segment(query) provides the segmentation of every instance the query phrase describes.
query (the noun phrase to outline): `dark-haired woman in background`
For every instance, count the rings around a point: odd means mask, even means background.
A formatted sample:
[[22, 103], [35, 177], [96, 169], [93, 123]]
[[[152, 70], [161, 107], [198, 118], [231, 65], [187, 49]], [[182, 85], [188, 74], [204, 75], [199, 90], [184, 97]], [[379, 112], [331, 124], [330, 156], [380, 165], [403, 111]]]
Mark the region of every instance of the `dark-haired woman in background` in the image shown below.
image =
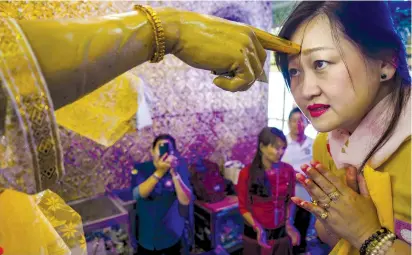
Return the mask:
[[316, 215], [318, 219], [317, 228], [319, 235], [334, 248], [331, 254], [410, 254], [411, 230], [411, 110], [410, 100], [411, 80], [407, 65], [405, 48], [394, 27], [387, 3], [382, 1], [354, 2], [344, 2], [327, 1], [323, 2], [301, 2], [286, 21], [279, 35], [302, 45], [301, 53], [297, 55], [276, 54], [276, 62], [282, 72], [298, 106], [310, 120], [315, 129], [321, 132], [315, 140], [313, 151], [314, 161], [302, 167], [308, 177], [298, 174], [298, 179], [309, 192], [316, 201], [311, 203], [298, 198], [291, 198], [294, 202]]
[[281, 130], [275, 128], [265, 127], [260, 133], [258, 139], [258, 146], [256, 154], [252, 164], [242, 169], [239, 175], [238, 183], [237, 187], [240, 211], [246, 222], [244, 232], [244, 243], [243, 254], [247, 255], [272, 254], [280, 254], [285, 255], [292, 254], [292, 245], [299, 245], [300, 241], [299, 233], [289, 220], [289, 214], [294, 215], [291, 212], [296, 209], [295, 205], [290, 201], [290, 197], [294, 196], [295, 184], [295, 176], [293, 167], [281, 161], [283, 155], [287, 144], [286, 138]]

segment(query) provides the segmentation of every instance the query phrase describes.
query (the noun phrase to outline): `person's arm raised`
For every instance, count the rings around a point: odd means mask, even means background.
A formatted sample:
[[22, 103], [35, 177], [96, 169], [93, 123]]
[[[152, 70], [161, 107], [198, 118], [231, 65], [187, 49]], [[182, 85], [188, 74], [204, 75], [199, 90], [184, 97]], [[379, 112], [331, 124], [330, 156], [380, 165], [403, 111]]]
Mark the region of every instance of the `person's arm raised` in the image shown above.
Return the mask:
[[[119, 75], [151, 59], [155, 50], [154, 31], [145, 12], [130, 11], [126, 13], [110, 15], [103, 17], [79, 19], [43, 20], [19, 21], [19, 24], [31, 45], [46, 79], [52, 99], [56, 109], [74, 101], [109, 81]], [[265, 48], [269, 50], [278, 50], [290, 53], [299, 53], [299, 46], [260, 30], [238, 23], [211, 16], [168, 8], [157, 8], [156, 11], [165, 31], [166, 43], [166, 54], [173, 54], [186, 63], [196, 68], [215, 71], [219, 73], [234, 73], [234, 78], [220, 76], [215, 79], [215, 84], [223, 89], [231, 91], [247, 90], [263, 72], [263, 65], [266, 59]]]

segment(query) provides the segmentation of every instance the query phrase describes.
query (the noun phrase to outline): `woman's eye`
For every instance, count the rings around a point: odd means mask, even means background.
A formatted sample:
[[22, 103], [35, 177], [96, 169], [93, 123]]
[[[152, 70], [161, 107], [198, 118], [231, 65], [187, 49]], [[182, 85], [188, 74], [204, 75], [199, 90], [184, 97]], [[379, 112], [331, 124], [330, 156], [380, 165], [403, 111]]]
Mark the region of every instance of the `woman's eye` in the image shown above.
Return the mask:
[[299, 75], [300, 73], [298, 69], [292, 68], [290, 70], [289, 68], [289, 73], [290, 77], [294, 77]]
[[329, 63], [326, 61], [322, 60], [318, 60], [314, 62], [314, 68], [317, 70], [321, 70], [327, 67]]

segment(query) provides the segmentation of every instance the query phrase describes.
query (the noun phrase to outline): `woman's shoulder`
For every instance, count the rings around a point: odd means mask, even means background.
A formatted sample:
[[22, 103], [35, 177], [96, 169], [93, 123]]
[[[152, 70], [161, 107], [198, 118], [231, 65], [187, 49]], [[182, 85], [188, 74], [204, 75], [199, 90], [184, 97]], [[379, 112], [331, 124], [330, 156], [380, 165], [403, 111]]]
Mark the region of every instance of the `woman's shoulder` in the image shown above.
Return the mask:
[[395, 221], [395, 230], [398, 232], [407, 225], [410, 230], [411, 214], [410, 206], [412, 178], [411, 167], [411, 137], [408, 137], [397, 150], [385, 163], [376, 169], [381, 172], [385, 172], [389, 174], [391, 183], [390, 187], [392, 195], [392, 199]]
[[[392, 174], [398, 173], [399, 177], [406, 174], [411, 175], [411, 137], [408, 137], [390, 157], [386, 160], [384, 164], [383, 164], [379, 167], [377, 169], [382, 171], [389, 172]], [[411, 178], [407, 178], [405, 179], [409, 179]]]
[[294, 173], [295, 171], [293, 167], [289, 164], [285, 162], [282, 161], [281, 164], [282, 164], [281, 166], [283, 170], [286, 170]]

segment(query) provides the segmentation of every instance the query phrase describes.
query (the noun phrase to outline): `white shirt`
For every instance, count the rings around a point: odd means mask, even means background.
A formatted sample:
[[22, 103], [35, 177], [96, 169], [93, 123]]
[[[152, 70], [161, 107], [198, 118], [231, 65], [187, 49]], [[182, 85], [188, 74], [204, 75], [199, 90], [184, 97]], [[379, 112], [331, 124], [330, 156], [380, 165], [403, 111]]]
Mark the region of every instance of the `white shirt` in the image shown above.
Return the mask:
[[[288, 144], [286, 150], [282, 159], [282, 161], [289, 164], [293, 167], [295, 171], [301, 173], [304, 175], [306, 174], [301, 170], [300, 166], [304, 164], [309, 164], [312, 159], [312, 155], [313, 139], [306, 137], [306, 138], [302, 145], [295, 141], [288, 135], [287, 140]], [[299, 182], [296, 182], [296, 186], [295, 190], [296, 196], [297, 196], [307, 201], [310, 201], [311, 197]]]

